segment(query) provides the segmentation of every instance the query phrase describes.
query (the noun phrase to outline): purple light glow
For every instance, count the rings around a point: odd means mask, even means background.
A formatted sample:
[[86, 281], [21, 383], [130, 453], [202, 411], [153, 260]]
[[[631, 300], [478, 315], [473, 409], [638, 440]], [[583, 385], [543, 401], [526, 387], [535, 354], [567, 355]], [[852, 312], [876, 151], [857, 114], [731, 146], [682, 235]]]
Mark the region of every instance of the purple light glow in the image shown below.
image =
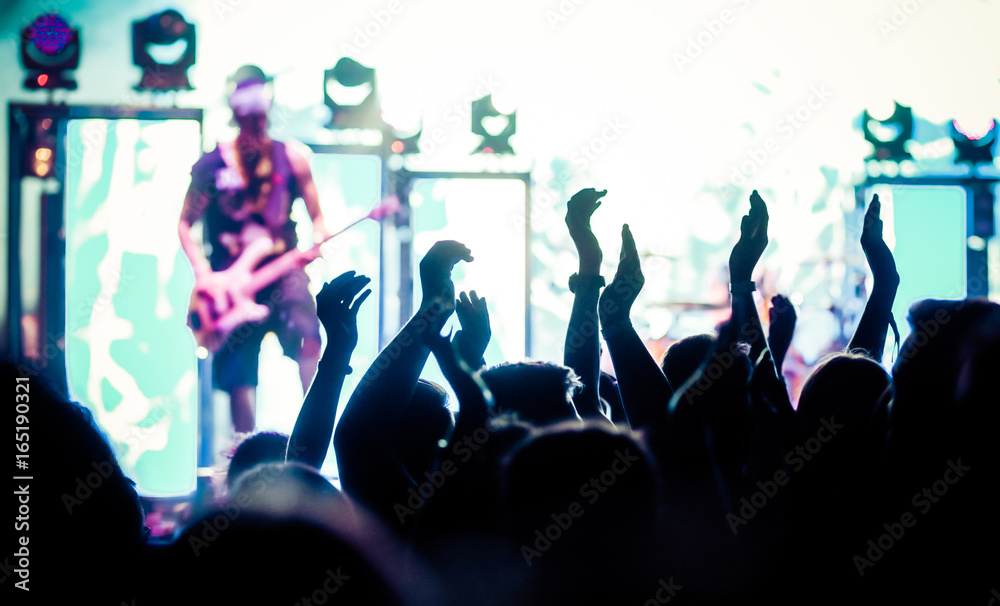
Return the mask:
[[50, 56], [55, 55], [62, 51], [70, 41], [72, 34], [69, 26], [66, 21], [56, 14], [48, 14], [40, 17], [33, 22], [30, 28], [30, 42], [42, 53]]

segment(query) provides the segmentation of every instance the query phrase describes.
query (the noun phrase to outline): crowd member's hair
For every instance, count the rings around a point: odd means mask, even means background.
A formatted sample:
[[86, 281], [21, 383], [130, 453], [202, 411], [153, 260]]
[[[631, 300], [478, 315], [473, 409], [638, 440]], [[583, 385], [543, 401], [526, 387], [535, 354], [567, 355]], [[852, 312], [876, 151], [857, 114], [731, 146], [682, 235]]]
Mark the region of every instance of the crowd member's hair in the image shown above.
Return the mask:
[[540, 426], [571, 419], [579, 418], [573, 402], [573, 395], [582, 388], [582, 383], [574, 371], [564, 365], [534, 361], [526, 361], [515, 363], [503, 363], [482, 372], [481, 376], [492, 393], [497, 413], [515, 412], [521, 420]]

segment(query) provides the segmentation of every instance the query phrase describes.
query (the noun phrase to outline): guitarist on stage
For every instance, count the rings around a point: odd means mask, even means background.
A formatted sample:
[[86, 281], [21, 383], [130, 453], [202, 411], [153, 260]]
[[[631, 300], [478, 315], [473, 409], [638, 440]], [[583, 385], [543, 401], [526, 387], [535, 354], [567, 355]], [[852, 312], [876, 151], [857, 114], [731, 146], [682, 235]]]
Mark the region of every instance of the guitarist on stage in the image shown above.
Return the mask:
[[[206, 294], [222, 292], [228, 286], [210, 272], [223, 270], [233, 264], [249, 243], [264, 237], [274, 241], [272, 252], [261, 264], [297, 247], [295, 224], [289, 216], [293, 200], [301, 196], [312, 219], [315, 242], [323, 242], [328, 234], [306, 157], [292, 146], [271, 139], [266, 132], [272, 99], [263, 71], [254, 66], [245, 66], [236, 71], [236, 87], [228, 99], [240, 132], [234, 142], [220, 142], [215, 150], [202, 156], [192, 168], [192, 181], [185, 200], [179, 226], [180, 241], [196, 272], [196, 290]], [[304, 394], [308, 389], [317, 368], [321, 344], [315, 305], [302, 264], [259, 292], [255, 302], [267, 305], [272, 311], [262, 322], [247, 323], [235, 329], [213, 358], [213, 380], [216, 387], [230, 394], [232, 418], [236, 432], [254, 431], [259, 348], [265, 333], [276, 332], [285, 354], [298, 362]], [[192, 224], [204, 217], [204, 240], [208, 250], [208, 256], [191, 237]], [[318, 252], [304, 257], [304, 262], [314, 259]]]

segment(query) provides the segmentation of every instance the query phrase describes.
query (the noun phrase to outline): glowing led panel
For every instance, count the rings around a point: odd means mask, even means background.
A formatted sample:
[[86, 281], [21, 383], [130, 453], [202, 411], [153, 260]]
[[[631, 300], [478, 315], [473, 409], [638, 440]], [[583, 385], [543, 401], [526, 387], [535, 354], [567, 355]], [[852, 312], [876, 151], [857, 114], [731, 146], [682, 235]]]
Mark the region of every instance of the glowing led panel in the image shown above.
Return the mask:
[[194, 337], [185, 323], [194, 274], [178, 243], [177, 224], [189, 179], [190, 168], [201, 154], [200, 124], [191, 120], [138, 121], [89, 119], [69, 121], [67, 134], [66, 207], [66, 363], [71, 396], [91, 410], [95, 420], [111, 442], [126, 474], [136, 481], [138, 493], [147, 496], [185, 495], [196, 489], [197, 373]]

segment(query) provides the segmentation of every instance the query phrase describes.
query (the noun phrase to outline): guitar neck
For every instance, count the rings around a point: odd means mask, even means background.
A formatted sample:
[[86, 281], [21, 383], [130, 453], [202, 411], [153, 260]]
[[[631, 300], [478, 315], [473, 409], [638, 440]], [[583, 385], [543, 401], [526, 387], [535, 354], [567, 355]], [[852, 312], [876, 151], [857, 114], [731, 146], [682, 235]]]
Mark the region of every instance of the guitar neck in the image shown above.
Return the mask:
[[[255, 294], [277, 280], [287, 272], [297, 266], [307, 252], [295, 249], [289, 251], [254, 271], [248, 285], [248, 290]], [[317, 249], [327, 242], [368, 218], [367, 216], [358, 219], [337, 232], [328, 236], [321, 242], [315, 244], [312, 250]]]
[[304, 253], [296, 249], [287, 252], [270, 262], [252, 272], [247, 288], [249, 292], [255, 294], [279, 279], [283, 275], [298, 265]]

